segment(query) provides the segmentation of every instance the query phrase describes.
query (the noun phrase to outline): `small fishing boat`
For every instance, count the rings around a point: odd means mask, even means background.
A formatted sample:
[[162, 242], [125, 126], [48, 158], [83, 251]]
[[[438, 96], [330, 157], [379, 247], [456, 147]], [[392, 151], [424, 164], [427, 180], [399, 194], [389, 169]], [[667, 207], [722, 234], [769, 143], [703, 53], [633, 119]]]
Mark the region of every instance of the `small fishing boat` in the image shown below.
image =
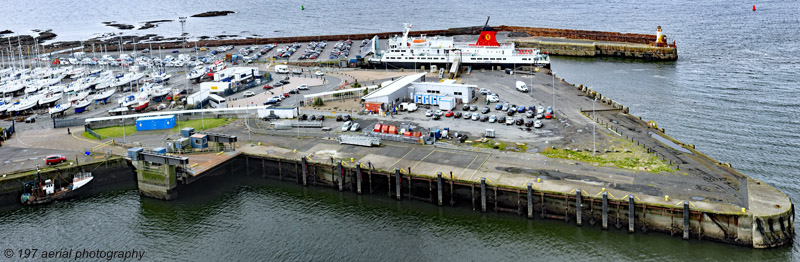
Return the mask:
[[25, 183], [23, 188], [23, 192], [20, 198], [20, 202], [24, 205], [33, 205], [46, 204], [58, 200], [66, 199], [75, 196], [79, 193], [79, 189], [84, 187], [93, 180], [93, 175], [89, 172], [82, 172], [73, 175], [72, 181], [65, 185], [63, 183], [56, 189], [56, 181], [49, 179], [42, 181], [38, 174], [36, 180]]

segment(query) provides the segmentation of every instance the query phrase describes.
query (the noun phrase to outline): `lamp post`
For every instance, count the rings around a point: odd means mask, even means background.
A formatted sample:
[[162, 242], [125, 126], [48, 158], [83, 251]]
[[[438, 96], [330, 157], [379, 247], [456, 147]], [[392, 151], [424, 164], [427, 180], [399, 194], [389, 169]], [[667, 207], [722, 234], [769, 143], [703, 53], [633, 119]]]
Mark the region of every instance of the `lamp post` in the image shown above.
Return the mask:
[[553, 115], [555, 112], [555, 88], [554, 90], [555, 84], [554, 79], [555, 73], [556, 72], [551, 70], [552, 80], [553, 78], [552, 87], [552, 93], [553, 97], [552, 99]]
[[121, 122], [123, 133], [123, 143], [127, 144], [126, 142], [126, 138], [124, 124], [124, 117], [123, 119], [122, 117]]
[[597, 125], [595, 110], [595, 101], [597, 100], [596, 96], [592, 101], [593, 102], [592, 105], [593, 105], [592, 109], [593, 115], [593, 120], [596, 122], [594, 123], [593, 124], [593, 157], [596, 156], [596, 123]]

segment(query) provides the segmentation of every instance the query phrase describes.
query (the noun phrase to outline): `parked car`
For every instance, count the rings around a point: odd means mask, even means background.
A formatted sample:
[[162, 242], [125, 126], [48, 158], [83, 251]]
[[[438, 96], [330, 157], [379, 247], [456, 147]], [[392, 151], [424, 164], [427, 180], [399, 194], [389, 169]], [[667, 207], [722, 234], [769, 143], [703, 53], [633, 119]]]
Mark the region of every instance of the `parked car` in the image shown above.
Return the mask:
[[454, 118], [460, 118], [462, 117], [462, 113], [460, 112], [455, 112]]
[[506, 118], [506, 117], [502, 115], [499, 115], [497, 118], [497, 123], [503, 124], [504, 122], [505, 124]]
[[482, 88], [479, 90], [480, 94], [485, 95], [486, 95], [490, 92], [489, 90], [485, 88]]
[[359, 123], [354, 123], [350, 126], [349, 131], [350, 131], [357, 132], [355, 131], [360, 131], [360, 127]]
[[475, 121], [479, 120], [480, 116], [478, 113], [474, 113], [471, 118], [474, 122]]
[[518, 106], [517, 112], [520, 113], [524, 113], [526, 109], [524, 106], [520, 106], [519, 108]]
[[440, 110], [436, 110], [434, 113], [434, 115], [438, 116], [442, 116], [444, 113], [444, 112]]
[[529, 111], [524, 112], [526, 113], [526, 117], [528, 118], [532, 118], [535, 117], [535, 113], [534, 112], [529, 110]]
[[284, 98], [286, 98], [290, 97], [290, 93], [285, 93], [283, 94]]
[[64, 156], [60, 155], [50, 155], [46, 157], [46, 164], [49, 165], [53, 165], [61, 163], [66, 162], [66, 158]]
[[300, 91], [296, 88], [291, 90], [290, 89], [289, 94], [299, 94]]
[[444, 116], [446, 117], [450, 117], [454, 116], [454, 112], [450, 110], [448, 110], [445, 114]]
[[325, 73], [321, 71], [317, 71], [316, 70], [315, 75], [320, 76], [324, 76], [325, 74]]
[[425, 114], [426, 117], [430, 117], [433, 116], [433, 110], [427, 110]]
[[484, 107], [481, 111], [482, 114], [487, 114], [490, 110], [490, 108], [488, 107]]
[[434, 114], [433, 116], [433, 120], [439, 120], [441, 119], [441, 115], [438, 115]]
[[481, 115], [480, 117], [480, 121], [483, 122], [487, 122], [489, 117], [488, 115]]
[[507, 112], [508, 117], [509, 116], [513, 116], [516, 111], [515, 110], [511, 110], [510, 107]]
[[530, 119], [526, 119], [524, 125], [527, 127], [532, 127], [533, 125], [533, 123], [534, 121]]
[[541, 114], [544, 113], [544, 107], [540, 105], [540, 106], [537, 107], [537, 114]]
[[502, 109], [503, 111], [507, 111], [508, 110], [510, 106], [509, 103], [504, 103]]
[[506, 123], [504, 124], [509, 125], [513, 125], [515, 121], [514, 118], [510, 117], [506, 119]]
[[477, 111], [478, 109], [476, 105], [471, 105], [469, 109], [471, 111]]
[[[277, 87], [281, 87], [281, 86], [285, 85], [285, 84], [279, 81], [277, 82], [276, 82], [272, 85], [277, 88]], [[272, 88], [268, 88], [266, 89], [270, 89]]]
[[263, 103], [265, 105], [276, 105], [280, 103], [280, 100], [273, 98], [272, 98], [268, 100]]
[[488, 95], [487, 97], [487, 101], [491, 103], [499, 102], [499, 96], [492, 94], [493, 95]]
[[296, 89], [303, 90], [309, 90], [309, 88], [307, 84], [303, 84], [297, 87], [299, 88]]
[[282, 79], [284, 80], [280, 80], [279, 82], [284, 84], [288, 84], [291, 82], [287, 79]]
[[320, 121], [323, 121], [325, 118], [325, 116], [323, 115], [318, 115], [316, 119]]
[[466, 119], [471, 119], [472, 115], [470, 112], [466, 112], [463, 114], [463, 118]]
[[263, 89], [268, 90], [272, 89], [274, 87], [270, 85], [264, 85]]
[[247, 91], [243, 92], [244, 97], [251, 97], [255, 95], [252, 91]]
[[553, 114], [553, 111], [552, 106], [548, 106], [545, 111], [546, 112], [552, 114]]
[[343, 120], [346, 121], [350, 121], [352, 120], [350, 115], [349, 114], [345, 114], [343, 117]]
[[275, 95], [271, 97], [271, 99], [275, 99], [279, 101], [283, 100], [283, 96], [281, 95]]
[[493, 123], [495, 123], [497, 120], [497, 116], [495, 115], [491, 115], [488, 120], [488, 122]]
[[465, 111], [469, 111], [470, 107], [470, 105], [466, 104], [465, 103], [462, 107], [462, 110]]
[[546, 119], [550, 119], [552, 118], [552, 114], [549, 112], [545, 112], [544, 117]]
[[341, 130], [344, 131], [348, 131], [351, 127], [353, 123], [351, 121], [347, 121], [343, 123]]
[[515, 124], [519, 126], [523, 125], [524, 121], [522, 118], [518, 118], [516, 119], [515, 120]]
[[540, 113], [536, 115], [536, 119], [543, 119], [544, 115], [543, 117], [543, 114]]
[[502, 110], [503, 105], [499, 103], [497, 105], [496, 103], [495, 110]]
[[336, 117], [336, 121], [339, 122], [343, 121], [343, 117], [341, 115], [337, 115]]
[[515, 111], [517, 111], [517, 106], [513, 104], [510, 106], [510, 110]]
[[543, 122], [540, 120], [536, 120], [534, 123], [534, 127], [537, 128], [541, 128], [543, 126]]

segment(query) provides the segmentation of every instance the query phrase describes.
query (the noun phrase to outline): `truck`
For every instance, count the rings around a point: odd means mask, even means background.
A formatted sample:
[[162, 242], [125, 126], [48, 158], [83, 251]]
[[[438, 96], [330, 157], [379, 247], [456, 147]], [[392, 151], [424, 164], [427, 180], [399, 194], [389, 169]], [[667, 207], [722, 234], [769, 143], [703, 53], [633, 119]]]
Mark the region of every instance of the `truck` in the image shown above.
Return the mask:
[[275, 68], [275, 72], [281, 74], [287, 74], [289, 73], [289, 69], [288, 65], [276, 65]]

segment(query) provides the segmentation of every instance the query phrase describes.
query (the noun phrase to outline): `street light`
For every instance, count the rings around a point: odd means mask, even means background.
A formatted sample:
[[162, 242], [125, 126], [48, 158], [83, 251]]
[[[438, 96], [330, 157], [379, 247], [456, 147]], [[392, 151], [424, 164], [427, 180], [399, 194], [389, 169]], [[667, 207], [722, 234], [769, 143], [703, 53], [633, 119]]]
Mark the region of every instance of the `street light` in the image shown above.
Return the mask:
[[555, 73], [556, 72], [551, 70], [552, 80], [553, 78], [552, 87], [553, 102], [552, 100], [553, 113], [552, 114], [556, 113], [555, 112], [555, 88], [554, 90], [555, 84], [554, 79]]
[[124, 117], [123, 119], [122, 117], [121, 122], [123, 133], [123, 143], [127, 144], [126, 141], [125, 131], [124, 124]]
[[593, 120], [596, 122], [592, 125], [593, 127], [593, 158], [596, 154], [596, 123], [597, 125], [595, 110], [595, 101], [597, 100], [596, 96], [592, 101], [593, 102], [592, 105], [593, 105], [592, 109], [593, 115]]

